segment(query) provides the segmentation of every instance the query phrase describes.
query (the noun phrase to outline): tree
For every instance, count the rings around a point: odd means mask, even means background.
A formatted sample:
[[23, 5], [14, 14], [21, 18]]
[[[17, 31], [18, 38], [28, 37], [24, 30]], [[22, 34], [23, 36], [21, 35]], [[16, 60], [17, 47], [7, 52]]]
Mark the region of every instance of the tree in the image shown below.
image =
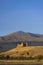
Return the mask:
[[8, 55], [7, 54], [6, 59], [10, 59], [10, 56]]

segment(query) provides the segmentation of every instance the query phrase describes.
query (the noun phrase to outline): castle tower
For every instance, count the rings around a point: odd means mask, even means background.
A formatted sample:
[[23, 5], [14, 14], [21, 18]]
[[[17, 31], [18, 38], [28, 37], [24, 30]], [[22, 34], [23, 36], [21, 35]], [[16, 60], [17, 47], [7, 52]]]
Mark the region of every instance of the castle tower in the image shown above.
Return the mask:
[[23, 47], [23, 41], [22, 43], [17, 45], [18, 49], [19, 48]]
[[28, 44], [26, 41], [26, 46], [27, 48]]

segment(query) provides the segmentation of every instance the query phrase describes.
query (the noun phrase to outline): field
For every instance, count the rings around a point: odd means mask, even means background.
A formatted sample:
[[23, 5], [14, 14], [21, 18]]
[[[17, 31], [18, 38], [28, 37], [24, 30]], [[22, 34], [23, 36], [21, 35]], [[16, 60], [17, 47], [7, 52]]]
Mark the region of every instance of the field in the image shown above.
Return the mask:
[[37, 64], [43, 65], [43, 60], [40, 61], [36, 60], [23, 60], [25, 61], [21, 60], [0, 60], [0, 64], [35, 64], [39, 65]]
[[[0, 58], [0, 64], [17, 64], [18, 65], [21, 64], [21, 65], [24, 64], [25, 65], [26, 64], [26, 65], [30, 65], [31, 64], [35, 65], [36, 64], [36, 65], [43, 65], [43, 46], [26, 46], [26, 47], [23, 47], [22, 43], [21, 45], [19, 45], [15, 48], [5, 52], [0, 53], [0, 55], [4, 55], [4, 56], [7, 56], [6, 58], [5, 58], [1, 60]], [[24, 59], [23, 58], [22, 59], [20, 58], [20, 59], [18, 59], [19, 57], [24, 57]], [[35, 59], [31, 59], [31, 57], [35, 57]], [[15, 57], [18, 57], [17, 59], [14, 59]], [[29, 56], [30, 58], [29, 60], [27, 60]], [[13, 57], [13, 59], [10, 58]], [[9, 58], [8, 56], [10, 56]], [[38, 56], [36, 57], [36, 56]], [[39, 56], [41, 56], [39, 57]], [[25, 58], [25, 57], [27, 57]], [[2, 56], [3, 57], [3, 56]], [[7, 57], [8, 57], [8, 58]], [[37, 58], [38, 57], [38, 58]], [[7, 58], [7, 59], [6, 58]], [[37, 58], [37, 59], [36, 58]], [[18, 59], [18, 60], [17, 59]], [[23, 60], [22, 60], [23, 59]]]

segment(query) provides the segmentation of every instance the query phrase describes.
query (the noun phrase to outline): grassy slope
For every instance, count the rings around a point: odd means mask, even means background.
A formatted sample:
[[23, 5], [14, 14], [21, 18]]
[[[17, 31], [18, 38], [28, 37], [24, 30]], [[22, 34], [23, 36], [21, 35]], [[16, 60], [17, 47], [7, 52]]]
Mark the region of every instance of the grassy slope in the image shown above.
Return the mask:
[[30, 57], [31, 56], [43, 55], [43, 46], [29, 46], [27, 47], [18, 47], [5, 52], [1, 53], [0, 52], [1, 56], [2, 54], [7, 55], [14, 56], [12, 57], [19, 56], [28, 56], [27, 53], [28, 52]]

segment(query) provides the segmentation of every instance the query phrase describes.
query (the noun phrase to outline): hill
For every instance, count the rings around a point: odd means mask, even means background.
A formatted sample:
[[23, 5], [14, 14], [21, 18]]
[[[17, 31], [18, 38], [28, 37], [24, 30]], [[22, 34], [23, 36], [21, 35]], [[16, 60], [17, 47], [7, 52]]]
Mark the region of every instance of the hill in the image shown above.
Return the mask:
[[4, 55], [7, 56], [8, 55], [12, 57], [16, 57], [21, 56], [27, 57], [32, 56], [43, 55], [43, 46], [30, 46], [22, 47], [24, 46], [19, 46], [15, 48], [5, 52], [2, 52], [0, 55]]

